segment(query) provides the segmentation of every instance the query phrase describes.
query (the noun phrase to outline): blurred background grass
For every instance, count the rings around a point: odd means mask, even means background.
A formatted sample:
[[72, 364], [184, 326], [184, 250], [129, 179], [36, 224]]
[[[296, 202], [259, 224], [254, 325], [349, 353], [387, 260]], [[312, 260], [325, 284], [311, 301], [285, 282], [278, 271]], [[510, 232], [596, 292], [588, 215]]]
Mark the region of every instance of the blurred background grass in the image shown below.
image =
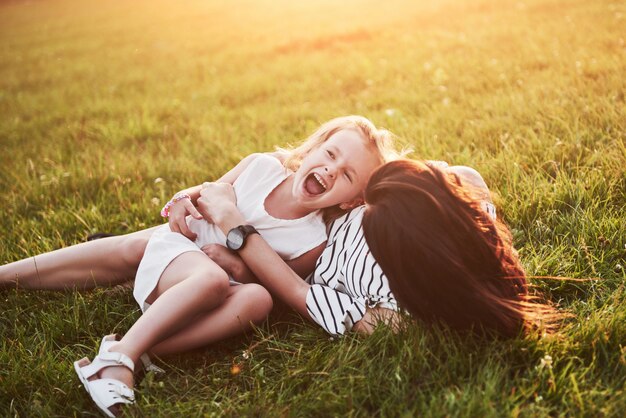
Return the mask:
[[[416, 328], [397, 338], [383, 329], [367, 340], [352, 336], [330, 342], [322, 331], [292, 315], [280, 315], [252, 336], [235, 339], [188, 356], [167, 360], [168, 376], [143, 379], [140, 403], [128, 412], [132, 415], [320, 415], [539, 416], [543, 415], [618, 416], [626, 409], [626, 311], [624, 285], [626, 258], [626, 149], [625, 140], [626, 6], [623, 1], [542, 0], [342, 1], [68, 1], [13, 1], [0, 3], [0, 189], [2, 204], [0, 263], [82, 241], [95, 230], [123, 233], [160, 223], [159, 208], [178, 189], [218, 177], [245, 155], [298, 141], [326, 120], [339, 115], [361, 114], [396, 133], [416, 158], [439, 159], [478, 168], [494, 192], [501, 217], [508, 222], [529, 275], [600, 278], [589, 282], [533, 281], [574, 317], [556, 339], [488, 343], [463, 339], [445, 331], [430, 333]], [[139, 314], [127, 290], [117, 289], [81, 294], [4, 292], [0, 326], [0, 416], [63, 416], [96, 413], [72, 374], [71, 361], [91, 353], [100, 336], [113, 330], [123, 332]], [[230, 374], [233, 363], [242, 364], [242, 373]], [[254, 345], [251, 357], [241, 354]]]

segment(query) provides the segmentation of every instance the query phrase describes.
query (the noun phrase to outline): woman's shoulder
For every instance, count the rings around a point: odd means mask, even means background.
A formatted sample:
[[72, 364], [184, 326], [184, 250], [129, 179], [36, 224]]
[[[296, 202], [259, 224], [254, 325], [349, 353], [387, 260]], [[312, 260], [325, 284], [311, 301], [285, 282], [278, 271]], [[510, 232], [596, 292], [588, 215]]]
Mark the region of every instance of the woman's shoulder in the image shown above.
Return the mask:
[[347, 234], [347, 233], [358, 234], [362, 233], [360, 226], [365, 209], [365, 205], [359, 206], [351, 210], [342, 216], [333, 221], [328, 230], [329, 241], [334, 240]]

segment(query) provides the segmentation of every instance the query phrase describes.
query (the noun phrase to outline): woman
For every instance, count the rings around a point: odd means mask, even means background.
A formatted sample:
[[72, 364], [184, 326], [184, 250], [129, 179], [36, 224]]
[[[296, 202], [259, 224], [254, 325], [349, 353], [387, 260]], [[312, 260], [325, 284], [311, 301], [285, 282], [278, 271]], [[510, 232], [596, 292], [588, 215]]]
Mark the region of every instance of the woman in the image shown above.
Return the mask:
[[[558, 318], [551, 308], [529, 296], [525, 273], [518, 260], [507, 228], [496, 219], [485, 183], [476, 171], [466, 167], [441, 167], [417, 161], [399, 160], [382, 165], [371, 177], [365, 192], [365, 206], [354, 210], [336, 221], [331, 227], [328, 244], [308, 282], [303, 281], [271, 250], [259, 235], [250, 236], [238, 255], [265, 287], [301, 314], [311, 319], [333, 334], [342, 334], [351, 328], [358, 331], [371, 332], [376, 323], [382, 320], [394, 325], [399, 318], [398, 305], [426, 323], [444, 323], [457, 330], [480, 330], [508, 337], [515, 336], [536, 326], [548, 327]], [[198, 201], [199, 211], [226, 232], [246, 222], [235, 207], [231, 189], [226, 185], [212, 183], [205, 186]], [[236, 266], [239, 258], [219, 247], [206, 249], [220, 263]]]

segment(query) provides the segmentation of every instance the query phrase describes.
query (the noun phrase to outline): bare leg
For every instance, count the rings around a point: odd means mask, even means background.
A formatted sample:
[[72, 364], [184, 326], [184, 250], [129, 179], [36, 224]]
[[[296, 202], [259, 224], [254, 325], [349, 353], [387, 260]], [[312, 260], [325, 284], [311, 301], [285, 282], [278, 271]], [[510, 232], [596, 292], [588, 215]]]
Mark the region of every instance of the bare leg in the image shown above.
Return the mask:
[[260, 324], [266, 319], [273, 306], [272, 298], [267, 290], [258, 284], [244, 284], [230, 287], [226, 300], [221, 306], [196, 319], [188, 326], [155, 346], [151, 349], [151, 353], [160, 356], [184, 352], [211, 344], [245, 332], [251, 329], [251, 324]]
[[199, 315], [213, 310], [221, 306], [224, 302], [230, 289], [228, 275], [204, 253], [198, 252], [188, 252], [182, 254], [172, 261], [163, 273], [155, 290], [157, 297], [149, 308], [135, 323], [128, 331], [117, 346], [112, 347], [112, 351], [120, 351], [127, 355], [134, 360], [165, 338], [186, 327]]
[[[225, 301], [230, 288], [227, 274], [205, 254], [200, 252], [188, 252], [182, 254], [172, 261], [163, 273], [155, 290], [151, 296], [158, 296], [147, 311], [137, 320], [118, 344], [111, 347], [110, 351], [124, 353], [136, 363], [141, 355], [167, 337], [186, 327], [201, 314], [217, 308]], [[100, 377], [117, 379], [133, 388], [133, 376], [131, 371], [124, 367], [114, 366], [103, 369]]]
[[[155, 346], [151, 351], [155, 355], [165, 355], [183, 352], [210, 344], [247, 331], [251, 328], [252, 324], [258, 324], [264, 321], [272, 308], [272, 300], [268, 290], [257, 284], [246, 284], [229, 287], [228, 294], [224, 303], [217, 308], [203, 315], [199, 315], [185, 328]], [[133, 379], [132, 373], [123, 367], [110, 367], [103, 370], [99, 378], [111, 377], [122, 381], [132, 387]], [[110, 410], [115, 414], [119, 413], [119, 405], [114, 405]]]
[[5, 265], [0, 267], [0, 288], [9, 287], [16, 287], [41, 290], [88, 289], [98, 286], [107, 286], [117, 284], [133, 278], [154, 228], [125, 235], [105, 238], [75, 245], [39, 255]]

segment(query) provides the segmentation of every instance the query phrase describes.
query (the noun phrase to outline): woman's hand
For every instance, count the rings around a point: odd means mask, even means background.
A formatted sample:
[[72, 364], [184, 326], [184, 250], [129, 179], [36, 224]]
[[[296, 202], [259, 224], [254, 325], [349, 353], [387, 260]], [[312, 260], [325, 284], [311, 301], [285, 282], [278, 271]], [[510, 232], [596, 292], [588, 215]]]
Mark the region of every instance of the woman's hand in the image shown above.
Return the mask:
[[173, 204], [169, 209], [169, 219], [168, 221], [171, 231], [180, 233], [191, 240], [196, 240], [197, 235], [189, 229], [186, 220], [186, 216], [190, 215], [197, 219], [202, 219], [202, 216], [194, 206], [190, 198], [184, 198]]
[[[206, 220], [215, 224], [226, 234], [231, 227], [246, 223], [236, 205], [236, 198], [233, 186], [227, 183], [212, 183], [204, 182], [200, 193], [200, 197], [197, 202], [198, 206], [198, 210]], [[232, 225], [233, 222], [237, 224]]]
[[249, 283], [258, 282], [257, 279], [238, 254], [219, 244], [209, 244], [201, 248], [204, 253], [206, 254], [235, 280], [241, 283]]
[[375, 308], [367, 308], [364, 317], [355, 323], [352, 329], [354, 331], [368, 335], [372, 333], [378, 324], [382, 322], [388, 324], [395, 332], [399, 331], [402, 318], [397, 312], [387, 308], [373, 307]]

